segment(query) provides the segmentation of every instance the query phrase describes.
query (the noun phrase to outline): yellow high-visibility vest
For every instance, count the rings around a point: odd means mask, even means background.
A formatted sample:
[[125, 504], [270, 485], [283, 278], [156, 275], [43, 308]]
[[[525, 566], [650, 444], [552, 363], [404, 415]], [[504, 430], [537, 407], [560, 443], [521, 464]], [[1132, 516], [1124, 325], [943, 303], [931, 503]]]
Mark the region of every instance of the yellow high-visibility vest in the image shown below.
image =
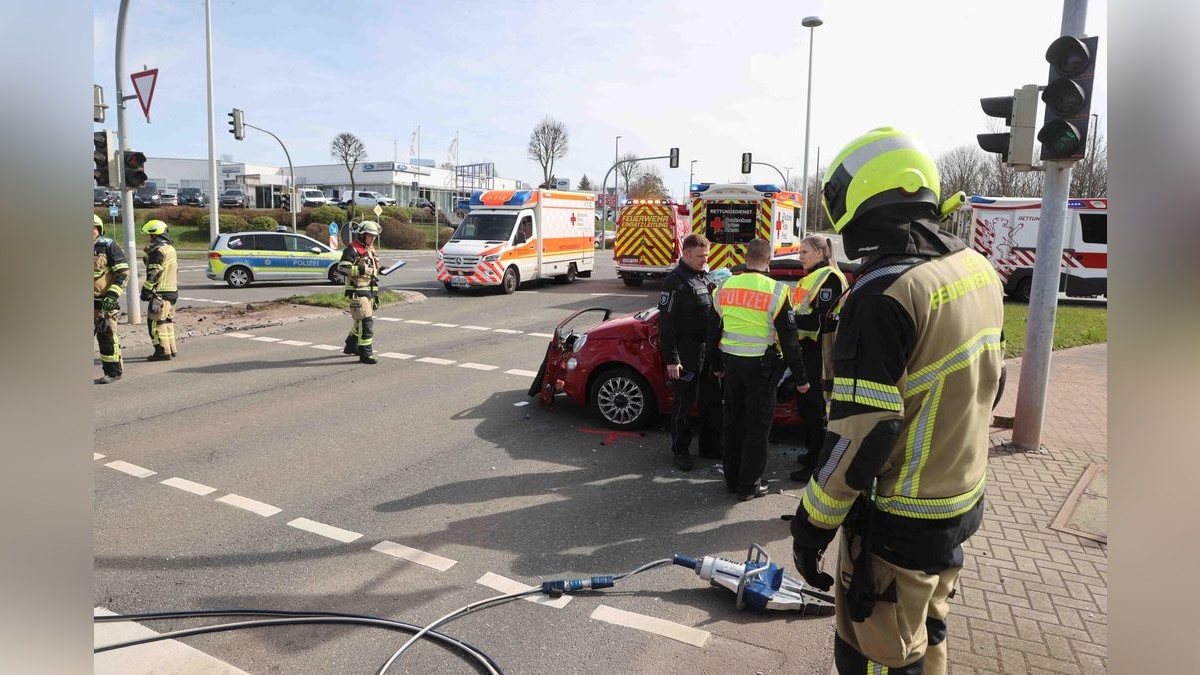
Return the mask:
[[721, 352], [739, 356], [762, 356], [777, 340], [774, 320], [787, 302], [787, 286], [763, 274], [745, 273], [730, 278], [713, 291], [713, 306], [723, 319], [723, 330], [720, 342]]

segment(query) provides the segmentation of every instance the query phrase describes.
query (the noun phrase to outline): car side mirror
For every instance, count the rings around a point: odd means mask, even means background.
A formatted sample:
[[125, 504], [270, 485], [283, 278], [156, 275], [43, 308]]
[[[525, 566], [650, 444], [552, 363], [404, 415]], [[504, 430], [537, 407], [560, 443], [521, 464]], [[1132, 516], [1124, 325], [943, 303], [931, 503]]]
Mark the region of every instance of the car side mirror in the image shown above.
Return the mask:
[[514, 240], [514, 244], [517, 245], [525, 243], [527, 240], [523, 233], [518, 232]]
[[315, 246], [313, 246], [308, 249], [309, 253], [319, 254], [322, 252], [320, 248]]

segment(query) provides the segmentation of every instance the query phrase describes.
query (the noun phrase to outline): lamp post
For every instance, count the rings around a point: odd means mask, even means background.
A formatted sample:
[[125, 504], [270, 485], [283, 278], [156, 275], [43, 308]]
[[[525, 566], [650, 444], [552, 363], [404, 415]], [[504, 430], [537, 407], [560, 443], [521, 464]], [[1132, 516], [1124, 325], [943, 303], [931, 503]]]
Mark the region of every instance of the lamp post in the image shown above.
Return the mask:
[[[808, 203], [808, 169], [809, 141], [811, 110], [812, 74], [813, 56], [813, 36], [815, 27], [822, 26], [823, 20], [816, 16], [809, 16], [802, 19], [802, 26], [810, 28], [810, 49], [808, 69], [806, 114], [805, 125], [804, 153], [802, 187], [805, 205]], [[804, 231], [807, 231], [808, 208], [804, 208], [804, 214], [805, 222], [803, 223]]]
[[790, 170], [794, 167], [789, 167], [785, 166], [785, 180], [783, 188], [786, 190], [788, 189], [788, 184], [790, 180]]
[[690, 160], [689, 177], [689, 185], [688, 189], [690, 193], [690, 186], [694, 184], [694, 166], [698, 160]]

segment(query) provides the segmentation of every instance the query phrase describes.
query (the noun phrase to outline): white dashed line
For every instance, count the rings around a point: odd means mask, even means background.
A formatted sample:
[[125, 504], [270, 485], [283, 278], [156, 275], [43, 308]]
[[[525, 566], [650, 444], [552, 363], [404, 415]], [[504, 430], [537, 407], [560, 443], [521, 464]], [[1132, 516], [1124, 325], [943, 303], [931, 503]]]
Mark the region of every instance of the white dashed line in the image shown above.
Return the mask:
[[415, 320], [409, 319], [404, 322], [419, 325], [429, 325], [433, 322], [420, 320]]
[[97, 453], [94, 453], [94, 461], [102, 459], [106, 457], [105, 455]]
[[459, 367], [484, 371], [490, 371], [498, 369], [498, 366], [468, 362], [459, 364]]
[[531, 403], [528, 401], [519, 401], [519, 402], [512, 404], [516, 407], [520, 407], [529, 405]]
[[655, 634], [698, 647], [702, 647], [710, 636], [709, 632], [693, 628], [673, 622], [614, 608], [601, 604], [592, 613], [590, 618]]
[[269, 517], [281, 512], [281, 509], [271, 505], [254, 500], [234, 494], [229, 494], [215, 500], [244, 510], [246, 510], [264, 517]]
[[105, 466], [139, 478], [144, 478], [155, 474], [157, 472], [120, 460], [108, 462]]
[[[527, 591], [536, 588], [487, 571], [476, 583], [507, 594]], [[522, 598], [531, 602], [556, 608], [562, 608], [573, 598], [565, 594], [556, 599], [545, 595], [533, 595]]]
[[382, 357], [401, 360], [414, 358], [414, 355], [392, 352], [385, 352], [378, 355]]
[[530, 336], [537, 337], [549, 338], [553, 337], [553, 334], [544, 333], [536, 332], [532, 332], [527, 334]]
[[434, 323], [433, 326], [438, 327], [456, 328], [460, 326], [458, 324], [444, 323]]
[[291, 340], [282, 340], [280, 344], [292, 346], [307, 346], [313, 344], [305, 341]]
[[312, 345], [312, 348], [328, 351], [338, 351], [344, 348], [343, 346], [320, 344]]
[[533, 371], [517, 369], [505, 370], [505, 374], [515, 375], [529, 377], [536, 377], [537, 373]]
[[373, 317], [381, 321], [394, 322], [399, 322], [404, 320], [394, 317], [389, 317], [377, 316]]
[[470, 325], [465, 325], [460, 327], [468, 330], [481, 331], [489, 331], [492, 329], [489, 327]]
[[252, 337], [251, 340], [255, 341], [266, 342], [270, 343], [273, 342], [279, 342], [283, 341], [279, 338], [265, 336]]
[[455, 363], [455, 360], [444, 359], [431, 357], [424, 357], [417, 359], [417, 363], [418, 362], [428, 363], [438, 365], [449, 365]]
[[254, 336], [251, 334], [235, 332], [225, 333], [226, 336], [236, 338], [250, 338]]
[[287, 523], [289, 526], [316, 534], [345, 543], [350, 543], [362, 537], [361, 533], [354, 532], [322, 523], [305, 518], [297, 518]]
[[524, 331], [509, 329], [498, 328], [496, 329], [492, 329], [493, 332], [512, 335], [519, 334], [523, 333]]
[[385, 540], [374, 546], [371, 550], [379, 552], [443, 572], [454, 566], [456, 561]]
[[166, 485], [199, 495], [208, 495], [216, 490], [216, 488], [211, 487], [181, 478], [177, 477], [173, 477], [160, 482]]

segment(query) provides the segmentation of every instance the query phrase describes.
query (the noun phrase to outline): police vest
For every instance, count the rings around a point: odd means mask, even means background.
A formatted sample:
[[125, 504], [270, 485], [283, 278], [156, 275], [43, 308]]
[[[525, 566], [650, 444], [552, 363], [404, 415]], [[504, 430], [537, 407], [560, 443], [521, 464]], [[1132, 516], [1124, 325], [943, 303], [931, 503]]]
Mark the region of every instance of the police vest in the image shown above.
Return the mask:
[[749, 272], [730, 278], [713, 292], [713, 306], [723, 319], [723, 330], [720, 342], [720, 350], [725, 353], [738, 356], [762, 356], [777, 340], [774, 320], [787, 302], [787, 286], [764, 275]]
[[[825, 265], [814, 270], [804, 276], [794, 290], [791, 297], [793, 308], [796, 314], [801, 315], [811, 314], [815, 310], [819, 297], [817, 291], [828, 279], [831, 274], [838, 278], [841, 283], [842, 293], [829, 312], [830, 316], [837, 317], [840, 312], [846, 296], [847, 281], [843, 273], [829, 265]], [[799, 339], [818, 339], [819, 331], [798, 330]]]

